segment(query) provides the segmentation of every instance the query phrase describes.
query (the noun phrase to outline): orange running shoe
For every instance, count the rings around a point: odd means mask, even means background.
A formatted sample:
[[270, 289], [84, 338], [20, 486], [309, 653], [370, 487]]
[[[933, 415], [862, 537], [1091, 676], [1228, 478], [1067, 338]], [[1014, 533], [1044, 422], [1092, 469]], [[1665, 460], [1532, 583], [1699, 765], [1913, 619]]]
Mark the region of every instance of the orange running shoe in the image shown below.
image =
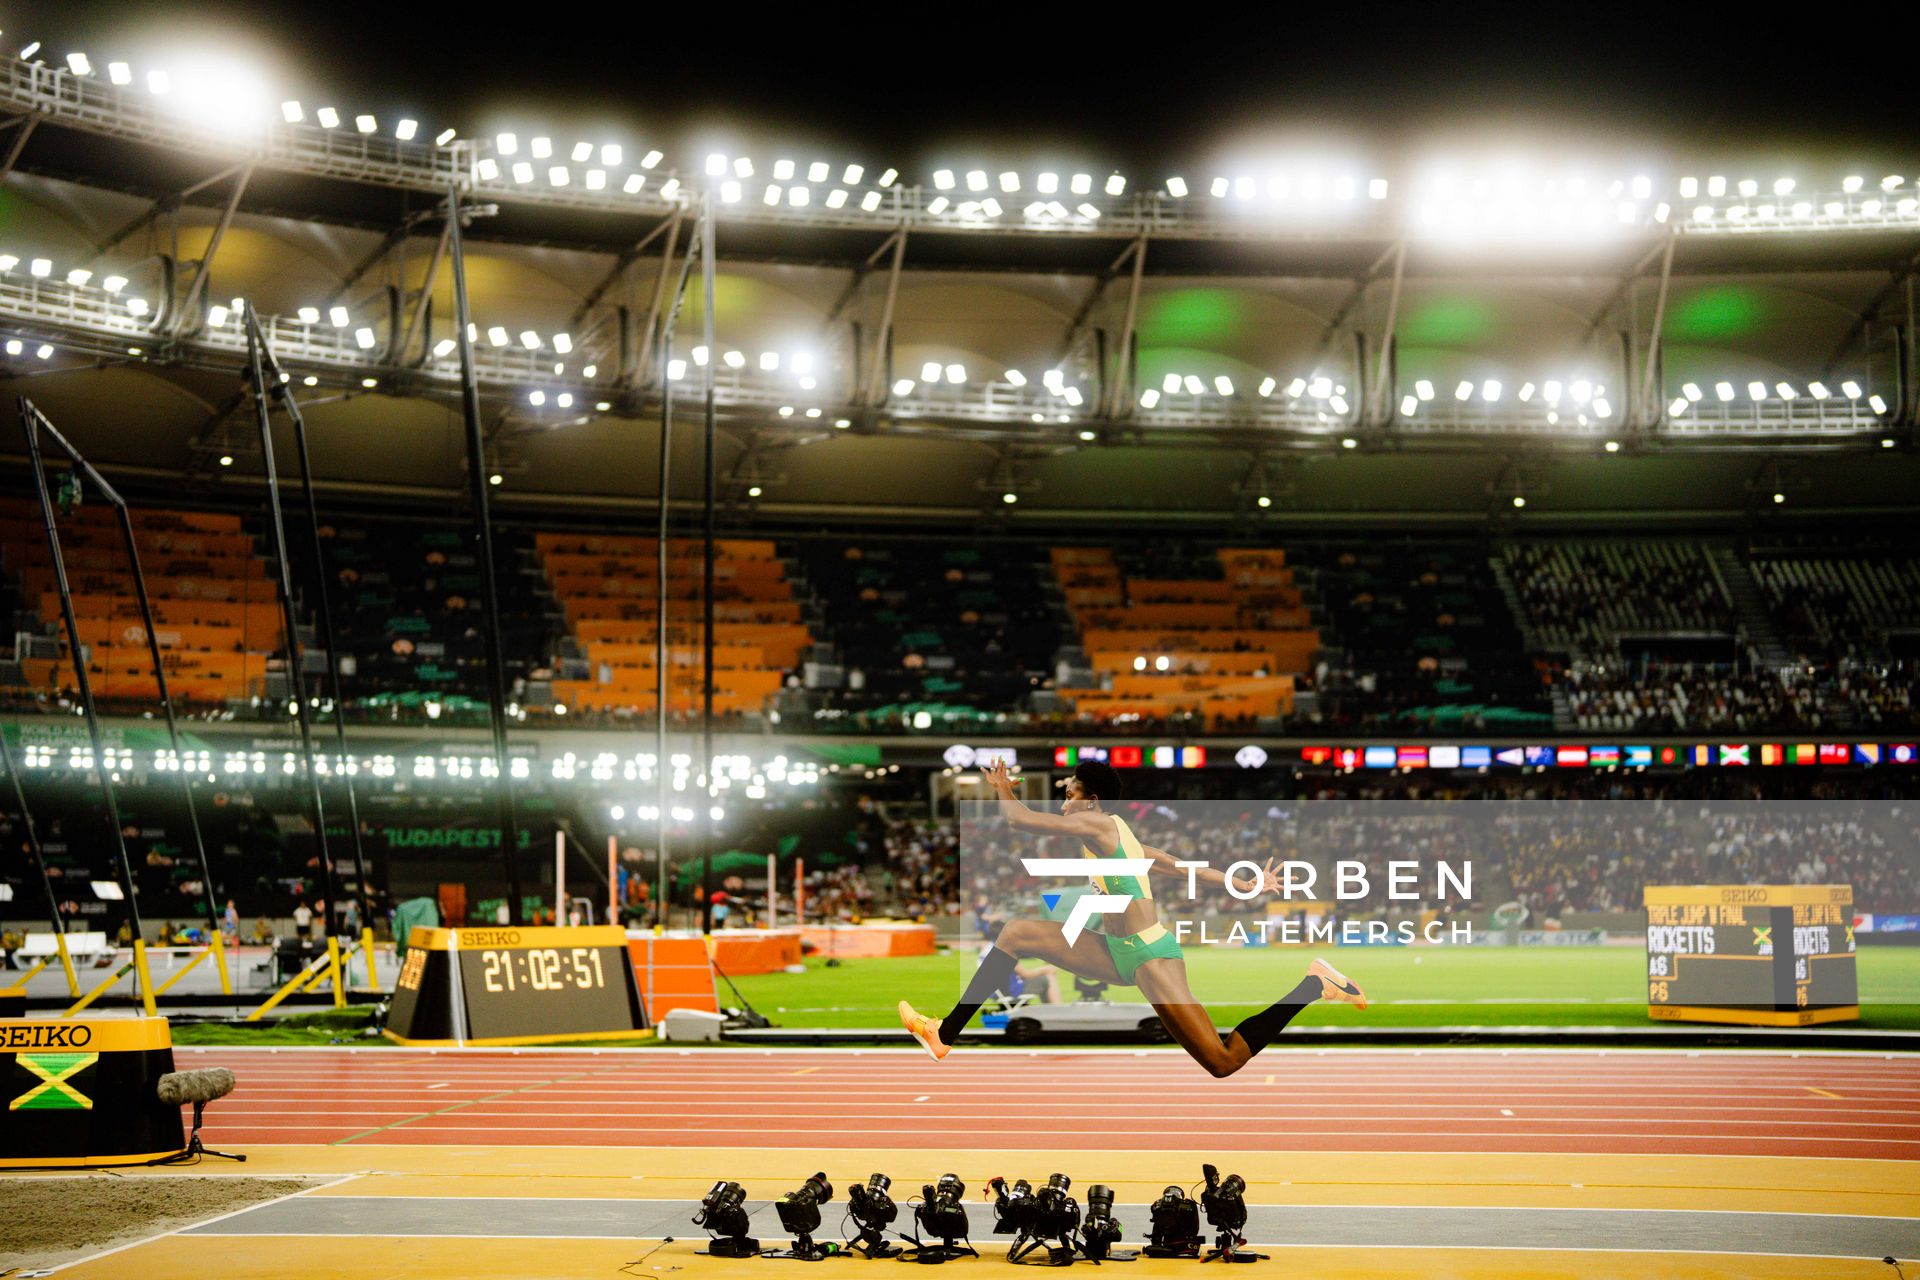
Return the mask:
[[939, 1037], [940, 1021], [916, 1012], [906, 1001], [901, 1000], [898, 1005], [898, 1014], [903, 1025], [935, 1061], [942, 1060], [950, 1051], [951, 1046], [944, 1044]]
[[1318, 978], [1322, 985], [1322, 1000], [1350, 1003], [1360, 1010], [1368, 1009], [1368, 1001], [1364, 993], [1358, 986], [1324, 960], [1316, 959], [1309, 966], [1308, 975]]

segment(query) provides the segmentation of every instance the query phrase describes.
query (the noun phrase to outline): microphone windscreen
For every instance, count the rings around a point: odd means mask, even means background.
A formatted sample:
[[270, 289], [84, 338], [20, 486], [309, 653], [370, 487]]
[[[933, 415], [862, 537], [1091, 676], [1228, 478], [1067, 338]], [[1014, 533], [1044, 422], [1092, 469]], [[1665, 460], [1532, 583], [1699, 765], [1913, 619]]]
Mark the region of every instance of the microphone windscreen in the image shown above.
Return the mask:
[[235, 1078], [230, 1070], [222, 1067], [169, 1073], [162, 1076], [157, 1085], [158, 1098], [165, 1105], [181, 1105], [211, 1102], [227, 1095], [235, 1086]]

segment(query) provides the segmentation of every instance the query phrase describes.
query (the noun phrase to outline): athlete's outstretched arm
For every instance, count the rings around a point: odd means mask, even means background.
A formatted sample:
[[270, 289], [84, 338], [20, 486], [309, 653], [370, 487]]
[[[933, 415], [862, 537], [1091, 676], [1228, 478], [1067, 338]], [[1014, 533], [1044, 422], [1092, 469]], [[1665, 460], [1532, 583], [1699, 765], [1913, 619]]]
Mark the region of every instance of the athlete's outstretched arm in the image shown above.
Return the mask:
[[1033, 810], [1017, 797], [1010, 771], [1004, 762], [997, 762], [984, 769], [985, 776], [997, 793], [1000, 814], [1014, 830], [1049, 836], [1070, 836], [1098, 840], [1112, 838], [1111, 820], [1093, 811], [1070, 814], [1057, 814]]

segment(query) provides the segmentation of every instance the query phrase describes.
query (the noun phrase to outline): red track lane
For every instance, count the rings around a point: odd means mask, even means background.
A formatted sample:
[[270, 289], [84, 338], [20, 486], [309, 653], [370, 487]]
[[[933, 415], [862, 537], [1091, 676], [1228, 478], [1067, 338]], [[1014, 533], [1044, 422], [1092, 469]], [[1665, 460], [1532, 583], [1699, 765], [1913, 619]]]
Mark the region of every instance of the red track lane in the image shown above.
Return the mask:
[[208, 1144], [331, 1143], [538, 1145], [1159, 1149], [1732, 1154], [1920, 1159], [1920, 1057], [1793, 1055], [1784, 1053], [1272, 1051], [1229, 1080], [1215, 1082], [1179, 1054], [962, 1051], [936, 1065], [917, 1053], [647, 1050], [588, 1053], [205, 1049], [176, 1049], [180, 1067], [225, 1065], [236, 1071], [239, 1087], [207, 1113]]

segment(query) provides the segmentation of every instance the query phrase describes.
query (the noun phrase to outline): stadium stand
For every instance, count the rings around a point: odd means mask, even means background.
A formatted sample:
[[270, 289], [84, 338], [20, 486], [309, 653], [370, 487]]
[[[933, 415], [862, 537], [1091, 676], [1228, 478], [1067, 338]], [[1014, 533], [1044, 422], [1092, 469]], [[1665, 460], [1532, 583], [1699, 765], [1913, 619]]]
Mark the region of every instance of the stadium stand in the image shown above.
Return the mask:
[[[555, 665], [561, 673], [552, 681], [552, 698], [560, 707], [625, 716], [653, 716], [658, 701], [659, 541], [643, 537], [542, 532], [533, 537], [545, 581], [564, 613], [570, 643]], [[783, 560], [771, 540], [724, 539], [715, 545], [715, 714], [734, 715], [765, 710], [813, 642]], [[704, 668], [702, 626], [705, 571], [698, 539], [671, 539], [668, 544], [668, 711], [673, 718], [697, 713], [703, 702]]]
[[1023, 709], [1029, 693], [1052, 684], [1054, 659], [1063, 638], [1061, 622], [1047, 601], [1046, 579], [1032, 547], [987, 543], [958, 546], [873, 538], [808, 540], [799, 545], [799, 561], [812, 604], [832, 623], [826, 647], [809, 678], [816, 715], [852, 715], [862, 724], [910, 723], [920, 712], [944, 723], [970, 715]]
[[1736, 620], [1726, 590], [1701, 546], [1681, 539], [1509, 543], [1503, 558], [1540, 649], [1560, 653], [1607, 654], [1617, 651], [1623, 635], [1694, 637], [1732, 634]]
[[1084, 721], [1196, 721], [1214, 732], [1289, 715], [1293, 711], [1295, 677], [1306, 671], [1320, 643], [1282, 550], [1225, 548], [1209, 553], [1190, 553], [1158, 543], [1153, 549], [1120, 551], [1103, 547], [1055, 547], [1050, 560], [1098, 688], [1061, 688], [1059, 697]]
[[[274, 585], [250, 535], [237, 515], [147, 508], [134, 511], [135, 536], [152, 603], [171, 695], [182, 704], [219, 704], [256, 695], [262, 689], [282, 632]], [[152, 704], [159, 695], [117, 516], [111, 507], [83, 506], [61, 517], [61, 545], [93, 691], [102, 699]], [[11, 496], [0, 503], [0, 561], [19, 602], [28, 629], [15, 637], [16, 680], [35, 695], [60, 695], [75, 689], [53, 569], [38, 504]]]

